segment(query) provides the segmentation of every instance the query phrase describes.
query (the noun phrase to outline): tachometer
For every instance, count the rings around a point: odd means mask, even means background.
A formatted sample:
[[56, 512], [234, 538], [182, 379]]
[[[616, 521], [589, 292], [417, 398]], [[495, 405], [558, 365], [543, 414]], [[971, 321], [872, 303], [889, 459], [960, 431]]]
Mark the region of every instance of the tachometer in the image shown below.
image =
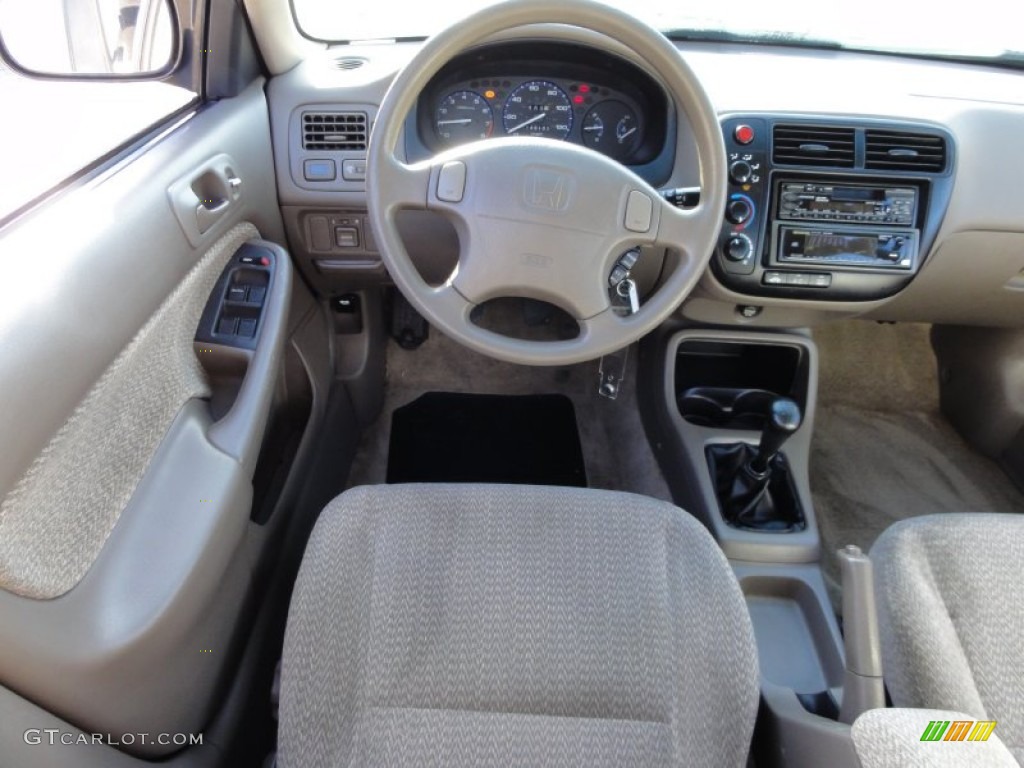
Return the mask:
[[446, 144], [453, 145], [486, 138], [490, 136], [493, 130], [493, 114], [490, 106], [480, 94], [469, 90], [460, 90], [447, 95], [437, 107], [435, 115], [435, 129], [439, 138]]
[[585, 145], [617, 160], [627, 159], [639, 145], [641, 137], [636, 112], [622, 101], [611, 99], [600, 102], [589, 110], [585, 116], [582, 126], [582, 138]]
[[537, 80], [523, 83], [511, 92], [506, 102], [503, 113], [503, 122], [506, 133], [510, 135], [523, 135], [540, 136], [558, 139], [565, 139], [571, 131], [573, 119], [571, 103], [566, 93], [559, 86], [547, 81]]

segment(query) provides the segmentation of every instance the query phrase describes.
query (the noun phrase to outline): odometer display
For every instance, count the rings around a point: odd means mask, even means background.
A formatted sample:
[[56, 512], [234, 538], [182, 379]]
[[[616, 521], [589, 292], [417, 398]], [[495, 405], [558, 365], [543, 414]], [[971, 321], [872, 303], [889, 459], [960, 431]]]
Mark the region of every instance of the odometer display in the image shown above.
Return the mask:
[[548, 81], [536, 80], [524, 83], [513, 90], [509, 95], [503, 111], [503, 125], [507, 134], [514, 135], [539, 136], [563, 140], [569, 136], [573, 122], [572, 105], [568, 96], [560, 87]]

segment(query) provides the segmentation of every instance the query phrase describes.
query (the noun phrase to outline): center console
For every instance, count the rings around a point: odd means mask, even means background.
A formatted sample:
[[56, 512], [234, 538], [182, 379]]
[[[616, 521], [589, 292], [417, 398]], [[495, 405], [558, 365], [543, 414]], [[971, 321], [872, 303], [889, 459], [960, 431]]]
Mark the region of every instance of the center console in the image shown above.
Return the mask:
[[[819, 561], [823, 558], [808, 478], [809, 458], [817, 395], [818, 353], [812, 338], [800, 332], [755, 332], [743, 329], [717, 329], [677, 326], [646, 338], [640, 346], [639, 398], [645, 429], [676, 503], [702, 521], [715, 536], [734, 569], [748, 606], [758, 649], [762, 697], [758, 728], [771, 751], [767, 764], [794, 766], [857, 766], [848, 724], [866, 699], [850, 680], [843, 640]], [[851, 611], [844, 624], [848, 635], [860, 624]], [[880, 706], [879, 695], [870, 704]]]
[[938, 229], [952, 187], [953, 141], [944, 129], [935, 126], [850, 119], [826, 122], [780, 116], [746, 115], [725, 118], [723, 128], [728, 158], [729, 186], [725, 218], [712, 264], [713, 273], [725, 287], [749, 296], [795, 298], [831, 301], [867, 301], [891, 296], [906, 286], [917, 273]]

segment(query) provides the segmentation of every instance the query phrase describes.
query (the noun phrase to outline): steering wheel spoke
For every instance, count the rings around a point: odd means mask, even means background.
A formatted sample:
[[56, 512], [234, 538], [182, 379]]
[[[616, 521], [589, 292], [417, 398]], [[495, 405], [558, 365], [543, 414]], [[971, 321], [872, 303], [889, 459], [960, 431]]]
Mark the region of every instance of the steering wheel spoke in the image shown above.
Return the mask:
[[412, 164], [403, 163], [392, 155], [375, 167], [367, 183], [377, 185], [387, 190], [388, 207], [392, 212], [401, 209], [415, 209], [422, 210], [427, 208], [434, 165], [429, 161]]

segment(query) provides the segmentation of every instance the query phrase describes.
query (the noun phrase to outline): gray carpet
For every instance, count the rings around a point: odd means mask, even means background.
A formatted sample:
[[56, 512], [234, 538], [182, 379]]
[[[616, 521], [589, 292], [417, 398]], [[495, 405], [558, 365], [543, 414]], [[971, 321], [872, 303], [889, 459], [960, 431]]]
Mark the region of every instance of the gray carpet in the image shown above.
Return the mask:
[[500, 362], [468, 350], [431, 328], [428, 341], [417, 350], [408, 352], [389, 340], [387, 354], [387, 391], [383, 412], [363, 435], [348, 481], [349, 486], [384, 482], [392, 411], [429, 391], [465, 392], [508, 395], [558, 393], [567, 395], [574, 404], [584, 456], [586, 472], [590, 487], [628, 491], [671, 501], [669, 490], [649, 446], [640, 420], [636, 397], [635, 349], [631, 350], [629, 372], [619, 398], [612, 401], [597, 395], [598, 361], [563, 367], [529, 367]]
[[826, 575], [835, 580], [838, 570], [834, 550], [851, 543], [867, 550], [882, 531], [892, 523], [908, 517], [941, 512], [1024, 511], [1024, 497], [995, 463], [971, 449], [939, 413], [935, 359], [928, 338], [929, 326], [913, 324], [885, 325], [853, 320], [822, 327], [813, 333], [821, 354], [820, 390], [810, 470], [814, 506], [821, 531]]

